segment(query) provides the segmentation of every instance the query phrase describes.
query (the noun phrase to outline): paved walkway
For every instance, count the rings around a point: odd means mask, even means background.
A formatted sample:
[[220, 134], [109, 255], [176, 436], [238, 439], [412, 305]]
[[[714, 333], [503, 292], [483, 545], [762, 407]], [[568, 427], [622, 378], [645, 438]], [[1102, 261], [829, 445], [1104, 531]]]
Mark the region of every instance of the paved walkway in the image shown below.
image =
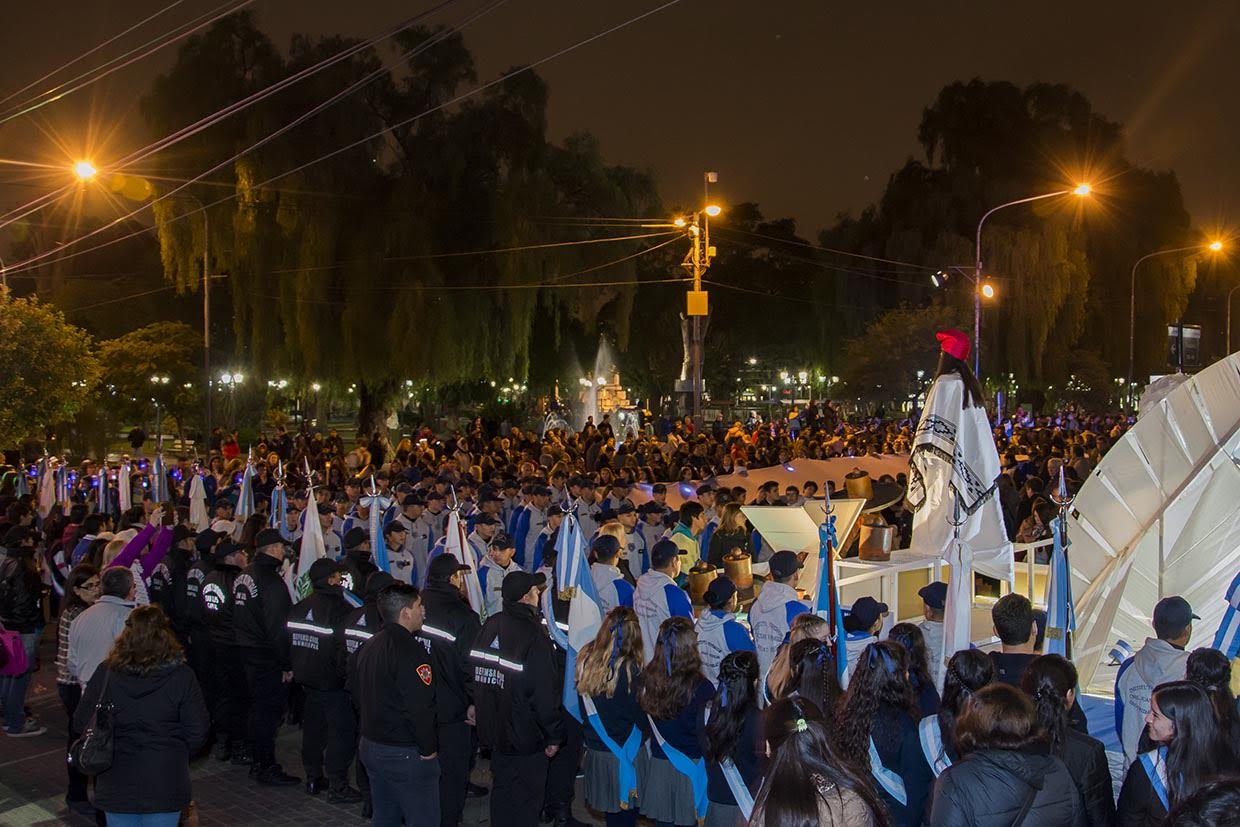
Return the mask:
[[[42, 667], [35, 675], [27, 702], [48, 732], [41, 736], [16, 740], [0, 735], [0, 826], [21, 827], [28, 825], [72, 825], [85, 827], [94, 821], [68, 813], [63, 801], [67, 783], [64, 760], [68, 724], [55, 687], [53, 627], [47, 628], [40, 649]], [[244, 827], [248, 825], [369, 825], [360, 815], [360, 805], [336, 806], [327, 803], [325, 794], [310, 797], [301, 786], [278, 789], [260, 787], [248, 777], [247, 769], [205, 757], [191, 764], [193, 791], [199, 810], [201, 827]], [[301, 776], [299, 753], [301, 734], [297, 727], [282, 726], [277, 745], [278, 759], [287, 772]], [[463, 825], [489, 824], [489, 797], [467, 800]], [[489, 787], [489, 767], [481, 760], [472, 780]], [[590, 824], [602, 824], [601, 819], [592, 817], [581, 807], [580, 785], [575, 817]]]

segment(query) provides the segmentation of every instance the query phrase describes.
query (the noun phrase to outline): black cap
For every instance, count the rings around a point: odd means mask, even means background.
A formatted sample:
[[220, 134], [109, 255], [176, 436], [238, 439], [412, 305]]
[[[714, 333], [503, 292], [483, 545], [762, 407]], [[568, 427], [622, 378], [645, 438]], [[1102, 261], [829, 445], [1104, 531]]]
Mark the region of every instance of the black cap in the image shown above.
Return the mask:
[[1182, 596], [1170, 596], [1160, 600], [1154, 607], [1152, 621], [1156, 633], [1160, 639], [1178, 638], [1194, 619], [1201, 619], [1192, 610], [1190, 605]]
[[491, 542], [492, 547], [502, 549], [515, 548], [515, 542], [511, 536], [506, 532], [500, 530], [494, 537]]
[[425, 506], [425, 500], [416, 494], [411, 493], [404, 497], [401, 502], [402, 507], [419, 506]]
[[678, 546], [672, 541], [668, 539], [664, 539], [655, 543], [650, 552], [651, 563], [654, 568], [662, 568], [668, 565], [671, 561], [679, 556], [680, 550]]
[[344, 549], [349, 550], [357, 548], [363, 543], [369, 541], [369, 534], [365, 529], [358, 527], [353, 527], [345, 534], [344, 541]]
[[389, 573], [381, 570], [378, 570], [371, 573], [367, 578], [365, 584], [365, 598], [372, 598], [376, 596], [382, 589], [397, 582], [395, 578]]
[[634, 513], [638, 508], [628, 499], [624, 499], [614, 511], [615, 515]]
[[941, 610], [945, 608], [945, 603], [947, 591], [947, 584], [940, 581], [935, 581], [921, 588], [918, 593], [925, 604], [931, 608]]
[[383, 531], [384, 535], [394, 532], [404, 533], [408, 530], [404, 523], [397, 520], [393, 520], [383, 527]]
[[547, 517], [556, 516], [562, 516], [565, 512], [562, 506], [556, 504], [548, 506], [547, 513]]
[[185, 524], [177, 524], [173, 530], [173, 544], [176, 545], [185, 540], [196, 536], [192, 528]]
[[479, 497], [478, 500], [479, 505], [490, 502], [502, 502], [502, 498], [493, 493], [488, 493]]
[[664, 511], [663, 507], [653, 501], [649, 501], [642, 504], [638, 509], [639, 514], [644, 515], [654, 513], [662, 514]]
[[601, 534], [596, 536], [592, 543], [591, 548], [595, 553], [597, 558], [601, 560], [610, 560], [620, 551], [620, 543], [618, 539], [612, 535], [608, 534]]
[[774, 554], [769, 560], [769, 566], [770, 574], [776, 578], [787, 578], [804, 566], [796, 552], [789, 550], [782, 550]]
[[281, 544], [286, 544], [287, 542], [278, 529], [270, 528], [264, 528], [255, 537], [255, 547], [260, 549], [270, 545]]
[[514, 479], [506, 479], [501, 483], [503, 489], [515, 489], [519, 488], [518, 482]]
[[477, 517], [475, 519], [475, 526], [480, 525], [500, 525], [501, 521], [493, 515], [488, 513], [482, 513]]
[[31, 527], [18, 525], [10, 528], [4, 536], [3, 543], [6, 548], [15, 548], [19, 546], [29, 538], [36, 536], [36, 532]]
[[431, 560], [428, 569], [428, 581], [447, 581], [454, 574], [459, 571], [469, 571], [470, 567], [459, 562], [455, 556], [444, 553]]
[[327, 503], [320, 503], [316, 505], [316, 512], [321, 515], [331, 515], [335, 513], [333, 506]]
[[732, 580], [727, 577], [716, 577], [708, 586], [704, 595], [704, 602], [713, 608], [718, 608], [726, 604], [737, 592], [736, 587]]
[[432, 489], [427, 493], [426, 498], [427, 502], [434, 500], [446, 500], [445, 495], [441, 493], [436, 490]]
[[542, 485], [533, 485], [530, 489], [530, 496], [551, 496], [552, 492], [549, 487]]
[[521, 570], [507, 574], [504, 578], [501, 588], [502, 599], [506, 602], [518, 602], [534, 587], [543, 587], [546, 583], [546, 576], [541, 573], [531, 573]]
[[578, 477], [577, 486], [581, 487], [596, 488], [596, 483], [592, 478], [587, 476]]
[[870, 629], [880, 617], [888, 613], [889, 607], [884, 603], [879, 602], [870, 596], [864, 596], [854, 601], [849, 614], [845, 619], [847, 630], [852, 631], [861, 631]]
[[203, 552], [209, 551], [222, 539], [226, 536], [224, 533], [214, 531], [207, 529], [197, 534], [195, 538], [195, 547], [198, 551]]
[[230, 540], [226, 540], [215, 547], [213, 555], [213, 560], [217, 562], [222, 562], [229, 556], [238, 552], [244, 552], [245, 548], [235, 543]]
[[329, 577], [333, 574], [341, 572], [344, 570], [342, 566], [336, 562], [327, 558], [316, 559], [310, 567], [308, 572], [311, 583], [317, 586], [325, 584]]
[[651, 487], [652, 494], [663, 493], [667, 493], [667, 488], [666, 484], [662, 483], [656, 483]]

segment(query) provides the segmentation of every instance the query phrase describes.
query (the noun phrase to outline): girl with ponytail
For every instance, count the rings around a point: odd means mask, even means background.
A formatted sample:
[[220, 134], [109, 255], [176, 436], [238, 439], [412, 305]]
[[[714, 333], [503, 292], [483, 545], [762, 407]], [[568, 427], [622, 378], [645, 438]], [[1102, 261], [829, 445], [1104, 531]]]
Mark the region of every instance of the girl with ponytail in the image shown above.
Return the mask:
[[[704, 733], [704, 754], [707, 762], [709, 807], [705, 827], [741, 827], [748, 823], [752, 802], [752, 796], [761, 782], [766, 761], [765, 744], [761, 731], [757, 692], [759, 670], [756, 654], [749, 651], [737, 651], [726, 655], [720, 664], [716, 695], [706, 710]], [[733, 791], [733, 784], [743, 785], [744, 790]], [[746, 801], [739, 801], [735, 792], [740, 792]]]
[[1056, 654], [1039, 656], [1031, 661], [1022, 678], [1022, 689], [1034, 702], [1038, 727], [1044, 734], [1052, 754], [1064, 761], [1083, 799], [1087, 823], [1093, 827], [1110, 827], [1115, 821], [1113, 787], [1104, 745], [1096, 739], [1072, 729], [1068, 720], [1068, 712], [1075, 698], [1078, 677], [1076, 668], [1068, 659]]
[[814, 703], [826, 715], [831, 713], [836, 707], [842, 694], [836, 674], [835, 660], [830, 646], [819, 639], [811, 638], [794, 644], [790, 647], [789, 662], [791, 668], [789, 686], [791, 695]]
[[1223, 653], [1216, 649], [1201, 647], [1190, 653], [1186, 663], [1186, 679], [1204, 688], [1211, 700], [1224, 741], [1233, 754], [1228, 765], [1240, 768], [1240, 711], [1230, 686], [1232, 671], [1232, 664]]
[[908, 676], [908, 654], [900, 644], [886, 641], [867, 645], [858, 658], [837, 715], [839, 751], [872, 774], [893, 825], [915, 827], [922, 824], [933, 775], [920, 748], [917, 725], [920, 716]]
[[995, 680], [996, 674], [994, 663], [988, 655], [979, 649], [967, 649], [956, 652], [949, 661], [946, 667], [942, 700], [937, 714], [922, 719], [918, 725], [920, 743], [925, 757], [934, 775], [938, 776], [948, 767], [961, 759], [954, 737], [955, 724], [967, 701], [978, 691]]
[[929, 656], [924, 634], [920, 627], [911, 623], [899, 623], [893, 626], [888, 636], [888, 640], [896, 642], [903, 646], [909, 655], [909, 676], [920, 712], [922, 717], [937, 714], [941, 700], [929, 668]]
[[580, 650], [577, 663], [577, 687], [587, 719], [584, 729], [585, 760], [584, 765], [586, 802], [594, 811], [603, 812], [608, 827], [630, 827], [635, 824], [639, 791], [636, 772], [636, 760], [643, 734], [648, 728], [645, 716], [636, 702], [635, 683], [643, 660], [643, 646], [638, 618], [632, 608], [616, 607], [605, 617], [595, 639]]

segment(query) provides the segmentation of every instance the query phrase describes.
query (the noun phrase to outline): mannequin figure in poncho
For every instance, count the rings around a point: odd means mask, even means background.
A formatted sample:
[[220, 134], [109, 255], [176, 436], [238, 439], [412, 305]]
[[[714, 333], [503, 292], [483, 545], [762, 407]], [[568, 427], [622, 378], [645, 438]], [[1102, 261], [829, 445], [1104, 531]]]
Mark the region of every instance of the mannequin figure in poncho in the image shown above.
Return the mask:
[[[948, 558], [955, 538], [954, 522], [960, 522], [959, 539], [971, 549], [974, 570], [991, 577], [1011, 581], [1013, 576], [1012, 546], [1007, 534], [997, 493], [1000, 464], [980, 385], [968, 364], [969, 338], [957, 329], [936, 333], [941, 346], [940, 362], [916, 431], [910, 457], [910, 482], [907, 500], [914, 512], [911, 550]], [[954, 516], [957, 499], [959, 503], [959, 517]]]

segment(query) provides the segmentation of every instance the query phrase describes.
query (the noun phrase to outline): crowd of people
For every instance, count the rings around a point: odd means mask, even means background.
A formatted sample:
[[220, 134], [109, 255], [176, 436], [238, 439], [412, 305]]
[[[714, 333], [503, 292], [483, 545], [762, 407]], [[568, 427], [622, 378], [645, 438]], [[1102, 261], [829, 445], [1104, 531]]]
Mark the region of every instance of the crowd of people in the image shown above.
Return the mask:
[[[347, 450], [338, 434], [279, 433], [255, 447], [252, 477], [242, 486], [242, 458], [223, 443], [204, 465], [170, 462], [164, 486], [151, 484], [155, 463], [132, 463], [130, 509], [98, 495], [99, 466], [79, 465], [68, 500], [41, 512], [35, 495], [1, 490], [0, 622], [19, 637], [28, 668], [0, 678], [5, 733], [30, 738], [46, 731], [24, 705], [47, 615], [56, 618], [56, 677], [72, 744], [94, 727], [97, 707], [110, 704], [115, 733], [112, 766], [90, 778], [68, 761], [66, 803], [74, 812], [105, 813], [108, 824], [177, 824], [194, 818], [189, 761], [206, 750], [267, 786], [297, 786], [384, 824], [459, 824], [467, 796], [488, 796], [493, 825], [572, 824], [577, 775], [584, 773], [584, 803], [611, 824], [710, 825], [1224, 824], [1240, 816], [1240, 726], [1227, 657], [1211, 649], [1184, 652], [1195, 615], [1179, 597], [1153, 607], [1155, 635], [1119, 672], [1116, 716], [1127, 772], [1114, 780], [1101, 744], [1086, 732], [1073, 663], [1040, 651], [1038, 615], [1025, 597], [1009, 593], [993, 606], [998, 651], [961, 650], [935, 663], [943, 642], [944, 583], [924, 587], [921, 622], [889, 624], [889, 607], [867, 596], [850, 605], [838, 640], [797, 589], [802, 562], [792, 551], [771, 552], [740, 513], [742, 502], [795, 505], [817, 493], [815, 482], [749, 491], [713, 483], [722, 473], [801, 458], [902, 449], [909, 423], [842, 425], [827, 407], [756, 428], [655, 423], [656, 432], [617, 441], [607, 418], [576, 433], [489, 433], [480, 421], [449, 439], [417, 434], [391, 448], [380, 434]], [[1059, 477], [1078, 483], [1128, 424], [1122, 418], [1064, 419], [997, 428], [1004, 470], [998, 488], [1010, 537], [1042, 538], [1046, 501]], [[596, 638], [571, 656], [564, 639], [569, 607], [555, 582], [556, 539], [569, 510], [590, 542], [590, 577], [605, 613]], [[716, 577], [695, 607], [684, 575], [701, 560], [717, 565], [736, 548], [769, 565], [769, 575], [752, 604], [726, 576]], [[301, 778], [276, 761], [276, 733], [290, 721], [301, 727]], [[297, 583], [290, 573], [314, 517], [326, 550]], [[464, 559], [445, 551], [451, 513], [465, 525]], [[678, 510], [667, 504], [666, 482], [694, 480]], [[478, 760], [489, 761], [491, 789], [472, 783]], [[466, 581], [476, 570], [483, 600], [471, 605]], [[286, 513], [270, 515], [277, 487], [287, 489]], [[256, 507], [247, 517], [235, 514], [244, 487]], [[643, 482], [651, 499], [638, 506], [629, 492]], [[388, 570], [373, 558], [381, 539]]]

